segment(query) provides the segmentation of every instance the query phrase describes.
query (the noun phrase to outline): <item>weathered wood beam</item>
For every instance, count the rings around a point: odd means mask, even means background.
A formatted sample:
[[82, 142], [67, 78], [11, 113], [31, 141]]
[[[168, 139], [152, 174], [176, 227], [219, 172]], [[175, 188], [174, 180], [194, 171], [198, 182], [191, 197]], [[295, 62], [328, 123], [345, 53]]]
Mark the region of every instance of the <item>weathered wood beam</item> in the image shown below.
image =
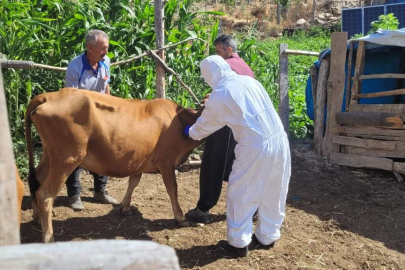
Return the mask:
[[322, 146], [325, 128], [325, 108], [327, 88], [327, 81], [329, 74], [329, 59], [322, 59], [320, 68], [319, 73], [317, 85], [316, 96], [314, 106], [314, 150], [318, 155], [322, 155], [322, 151], [323, 147]]
[[[7, 110], [7, 104], [4, 90], [2, 72], [0, 68], [0, 147], [0, 246], [9, 245], [16, 245], [20, 243], [20, 238], [17, 201], [17, 190], [14, 157]], [[7, 267], [3, 269], [11, 269]]]
[[288, 44], [281, 43], [279, 49], [279, 115], [284, 127], [284, 129], [289, 137], [289, 93], [288, 68], [288, 54], [282, 54], [288, 48]]
[[354, 134], [361, 136], [363, 135], [384, 136], [405, 137], [405, 130], [403, 129], [398, 130], [392, 129], [375, 127], [359, 126], [336, 126], [334, 129], [337, 133]]
[[379, 92], [364, 94], [356, 94], [351, 97], [354, 99], [366, 98], [370, 98], [386, 96], [400, 95], [405, 94], [405, 88], [401, 89], [386, 91]]
[[130, 240], [96, 240], [92, 241], [78, 241], [43, 244], [37, 243], [6, 247], [0, 247], [0, 269], [12, 269], [27, 270], [31, 269], [52, 270], [56, 269], [61, 270], [75, 269], [84, 270], [98, 269], [102, 270], [115, 269], [119, 270], [130, 269], [149, 269], [147, 270], [167, 269], [180, 270], [179, 261], [173, 248], [150, 241]]
[[293, 50], [285, 49], [283, 52], [283, 54], [301, 55], [315, 56], [319, 56], [320, 54], [319, 52], [315, 52], [299, 50]]
[[391, 159], [366, 156], [346, 154], [336, 153], [331, 153], [330, 158], [330, 163], [337, 165], [341, 165], [346, 166], [360, 168], [369, 168], [386, 170], [391, 171], [393, 170], [393, 162]]
[[348, 70], [346, 76], [346, 81], [345, 106], [345, 110], [348, 111], [349, 102], [351, 97], [351, 79], [350, 81], [352, 70], [353, 52], [354, 45], [353, 42], [350, 42], [350, 46], [348, 60]]
[[399, 114], [392, 113], [378, 112], [337, 112], [336, 115], [336, 122], [341, 125], [348, 125], [371, 126], [385, 126], [393, 128], [401, 128], [405, 125]]
[[335, 118], [336, 113], [342, 111], [345, 80], [345, 68], [347, 49], [347, 32], [336, 32], [332, 34], [331, 50], [330, 67], [330, 71], [328, 80], [327, 91], [328, 107], [326, 131], [324, 138], [322, 151], [324, 156], [329, 157], [330, 153], [336, 153], [340, 151], [339, 145], [333, 144], [332, 141], [332, 135], [339, 135], [333, 131], [333, 127], [338, 125]]
[[350, 104], [357, 104], [358, 100], [353, 98], [355, 95], [361, 93], [361, 87], [362, 85], [361, 80], [357, 79], [362, 75], [363, 75], [364, 70], [365, 54], [365, 43], [364, 41], [360, 41], [358, 45], [355, 67], [355, 72], [354, 77], [355, 77], [351, 90], [351, 97]]
[[[162, 0], [154, 0], [154, 22], [155, 26], [156, 48], [159, 49], [164, 47], [164, 5]], [[165, 98], [165, 84], [166, 86], [165, 77], [165, 71], [163, 67], [157, 64], [156, 69], [156, 98]], [[165, 51], [163, 50], [157, 53], [160, 59], [164, 62], [165, 60]]]
[[396, 142], [367, 139], [363, 139], [351, 137], [343, 136], [334, 136], [332, 140], [333, 143], [348, 146], [357, 147], [375, 150], [395, 151], [396, 147]]
[[404, 149], [396, 149], [395, 151], [379, 150], [369, 149], [354, 147], [347, 147], [347, 150], [348, 154], [365, 156], [374, 157], [395, 158], [405, 158], [405, 154]]
[[[373, 79], [390, 78], [403, 79], [405, 78], [405, 74], [397, 74], [388, 73], [384, 74], [379, 74], [365, 75], [361, 75], [357, 78], [360, 80], [371, 79]], [[353, 77], [352, 80], [355, 80], [355, 77]]]
[[349, 105], [349, 111], [352, 112], [382, 112], [399, 114], [403, 120], [404, 118], [405, 120], [405, 104], [351, 104], [353, 105]]

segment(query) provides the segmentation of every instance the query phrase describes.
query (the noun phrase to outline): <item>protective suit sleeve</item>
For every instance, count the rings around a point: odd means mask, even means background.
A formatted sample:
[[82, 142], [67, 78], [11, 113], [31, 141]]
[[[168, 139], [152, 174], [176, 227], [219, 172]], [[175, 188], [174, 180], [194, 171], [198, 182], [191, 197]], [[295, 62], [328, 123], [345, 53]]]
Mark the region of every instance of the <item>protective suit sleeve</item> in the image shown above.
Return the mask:
[[214, 91], [210, 96], [205, 105], [205, 109], [203, 111], [201, 115], [197, 120], [195, 124], [190, 128], [189, 133], [190, 138], [196, 140], [200, 140], [206, 137], [225, 126], [226, 124], [224, 121], [223, 113], [226, 107], [225, 102], [226, 98], [221, 92], [223, 91]]

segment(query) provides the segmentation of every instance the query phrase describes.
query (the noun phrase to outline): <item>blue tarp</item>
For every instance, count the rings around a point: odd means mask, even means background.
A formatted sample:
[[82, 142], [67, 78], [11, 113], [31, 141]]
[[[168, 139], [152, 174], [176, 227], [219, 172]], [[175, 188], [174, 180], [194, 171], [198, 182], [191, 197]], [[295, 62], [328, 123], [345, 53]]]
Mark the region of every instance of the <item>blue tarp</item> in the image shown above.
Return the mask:
[[[366, 52], [364, 70], [363, 75], [391, 73], [400, 73], [399, 68], [401, 51], [401, 47], [395, 46], [378, 45], [371, 43], [366, 43]], [[362, 81], [362, 86], [361, 93], [371, 93], [398, 89], [397, 88], [397, 79], [368, 79]], [[313, 104], [311, 80], [309, 75], [306, 88], [306, 94], [307, 114], [310, 119], [314, 120], [314, 109]], [[394, 96], [388, 96], [386, 97], [368, 98], [360, 99], [360, 104], [392, 104], [394, 100]], [[329, 48], [321, 53], [318, 60], [314, 63], [319, 73], [320, 64], [322, 59], [329, 56], [331, 52]], [[354, 49], [351, 73], [353, 78], [355, 68], [357, 45], [359, 43], [354, 43]], [[342, 103], [342, 111], [345, 111], [345, 98], [347, 89], [346, 88], [346, 79], [345, 82], [345, 88]], [[404, 103], [405, 99], [402, 95], [401, 98], [400, 103]], [[346, 77], [347, 75], [347, 67], [348, 63], [346, 58]], [[348, 52], [349, 50], [349, 44], [348, 46]], [[403, 86], [405, 87], [405, 82]]]

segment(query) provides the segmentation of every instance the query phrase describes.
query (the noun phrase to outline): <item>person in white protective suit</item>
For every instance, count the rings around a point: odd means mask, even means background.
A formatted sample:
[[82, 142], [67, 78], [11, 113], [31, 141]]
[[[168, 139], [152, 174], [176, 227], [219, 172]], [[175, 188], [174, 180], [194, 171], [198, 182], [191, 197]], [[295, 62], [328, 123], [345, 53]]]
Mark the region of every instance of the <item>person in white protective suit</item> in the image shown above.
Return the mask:
[[[291, 169], [289, 142], [280, 119], [264, 87], [256, 80], [248, 76], [238, 75], [230, 69], [229, 64], [220, 56], [214, 55], [208, 57], [202, 61], [200, 66], [202, 75], [213, 91], [206, 103], [204, 111], [193, 126], [184, 128], [184, 135], [195, 140], [200, 140], [204, 138], [225, 126], [229, 126], [232, 130], [237, 144], [235, 150], [236, 159], [233, 164], [228, 184], [226, 203], [227, 207], [227, 241], [221, 241], [217, 244], [223, 249], [239, 257], [247, 256], [249, 248], [266, 249], [274, 246], [274, 242], [280, 238], [280, 231], [285, 215], [285, 208]], [[252, 236], [253, 225], [252, 217], [256, 210], [258, 210], [258, 222], [255, 232]]]

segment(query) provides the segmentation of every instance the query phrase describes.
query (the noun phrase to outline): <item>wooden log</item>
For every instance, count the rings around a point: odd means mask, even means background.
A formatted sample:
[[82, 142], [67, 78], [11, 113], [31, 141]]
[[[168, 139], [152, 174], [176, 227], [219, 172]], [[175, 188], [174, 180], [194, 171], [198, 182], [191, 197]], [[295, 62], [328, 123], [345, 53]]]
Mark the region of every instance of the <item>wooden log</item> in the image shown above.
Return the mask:
[[335, 118], [336, 113], [342, 111], [342, 107], [345, 81], [345, 66], [347, 50], [347, 32], [336, 32], [332, 34], [331, 50], [330, 69], [332, 72], [329, 74], [327, 91], [328, 109], [326, 131], [323, 143], [323, 156], [329, 157], [330, 153], [336, 153], [340, 151], [339, 145], [332, 143], [332, 135], [339, 135], [333, 131], [333, 127], [338, 125]]
[[403, 149], [397, 149], [394, 151], [377, 150], [369, 149], [354, 147], [347, 147], [347, 153], [353, 155], [357, 155], [373, 157], [395, 158], [405, 158], [405, 153]]
[[188, 85], [186, 85], [179, 75], [172, 69], [166, 65], [166, 64], [154, 51], [150, 50], [148, 50], [147, 54], [153, 58], [156, 62], [156, 63], [164, 68], [164, 70], [170, 73], [175, 76], [175, 77], [180, 84], [181, 85], [186, 89], [195, 102], [195, 104], [201, 105], [200, 101], [198, 100], [194, 93]]
[[[4, 89], [2, 73], [0, 68], [0, 147], [0, 246], [7, 245], [16, 245], [20, 243], [19, 223], [17, 203], [17, 185], [13, 149], [8, 119], [7, 106]], [[9, 268], [4, 268], [0, 267], [0, 269], [11, 269]]]
[[0, 269], [12, 269], [27, 270], [31, 269], [52, 270], [56, 269], [61, 270], [73, 269], [78, 270], [103, 269], [107, 270], [112, 269], [146, 269], [150, 270], [165, 269], [180, 269], [178, 259], [173, 248], [150, 241], [128, 240], [93, 240], [95, 241], [75, 242], [63, 242], [47, 244], [27, 244], [16, 246], [0, 247]]
[[371, 157], [367, 156], [355, 155], [336, 153], [331, 153], [330, 158], [330, 163], [337, 165], [341, 165], [346, 166], [360, 168], [369, 168], [386, 170], [391, 171], [393, 170], [393, 162], [391, 159], [385, 158]]
[[314, 150], [318, 155], [322, 155], [322, 145], [325, 128], [325, 107], [327, 87], [327, 80], [329, 73], [329, 59], [322, 59], [321, 62], [318, 79], [316, 94], [314, 109]]
[[356, 134], [360, 136], [365, 135], [389, 136], [400, 137], [405, 137], [405, 130], [397, 130], [382, 128], [377, 127], [357, 126], [337, 126], [333, 129], [338, 133], [343, 133], [347, 134], [351, 133], [352, 134]]
[[289, 98], [288, 91], [289, 93], [288, 70], [288, 54], [283, 53], [288, 47], [288, 45], [281, 43], [279, 49], [279, 115], [283, 124], [285, 131], [289, 137]]
[[358, 103], [358, 99], [354, 99], [353, 97], [357, 94], [361, 93], [361, 84], [362, 86], [361, 80], [357, 79], [362, 75], [363, 75], [364, 70], [365, 54], [365, 42], [360, 40], [357, 51], [355, 69], [354, 80], [353, 85], [351, 91], [351, 97], [350, 104], [356, 104]]
[[[154, 0], [154, 21], [155, 25], [156, 47], [158, 49], [164, 47], [164, 7], [163, 0]], [[165, 98], [165, 71], [163, 67], [157, 64], [156, 69], [156, 94], [157, 98]], [[160, 59], [165, 60], [165, 51], [163, 50], [157, 53]]]
[[376, 135], [366, 135], [364, 134], [362, 135], [350, 133], [346, 133], [345, 135], [349, 137], [358, 137], [366, 139], [373, 139], [377, 140], [398, 141], [405, 141], [405, 137], [388, 136]]
[[[390, 78], [403, 79], [405, 78], [405, 74], [397, 74], [387, 73], [385, 74], [378, 74], [364, 75], [360, 75], [358, 79], [360, 80], [371, 79], [375, 79]], [[353, 80], [355, 80], [354, 76], [352, 79]]]
[[310, 68], [311, 87], [312, 95], [313, 107], [315, 107], [316, 92], [318, 77], [317, 69], [315, 65], [312, 65]]
[[349, 101], [351, 97], [351, 92], [350, 94], [351, 88], [351, 82], [352, 82], [350, 78], [351, 78], [352, 68], [353, 50], [354, 46], [353, 42], [350, 42], [350, 46], [348, 60], [348, 71], [346, 75], [346, 84], [345, 103], [345, 110], [348, 111], [349, 103]]
[[[403, 47], [401, 47], [400, 60], [398, 71], [398, 73], [403, 74], [401, 75], [405, 76], [405, 48]], [[403, 87], [404, 79], [405, 78], [400, 78], [398, 79], [397, 80], [396, 89], [399, 89]], [[391, 103], [397, 104], [401, 103], [401, 97], [399, 96], [395, 96], [393, 102]]]
[[404, 125], [403, 121], [399, 115], [394, 113], [376, 112], [337, 112], [336, 115], [336, 122], [341, 125], [350, 125], [373, 126], [385, 126], [389, 127], [402, 128]]
[[404, 118], [405, 120], [405, 104], [351, 104], [353, 105], [349, 105], [349, 111], [352, 112], [382, 112], [399, 114], [403, 120]]
[[332, 140], [333, 143], [348, 146], [358, 147], [363, 148], [375, 150], [395, 151], [396, 147], [396, 142], [388, 141], [383, 141], [368, 139], [363, 139], [344, 136], [334, 136]]
[[290, 50], [286, 49], [285, 51], [284, 49], [284, 54], [301, 55], [315, 56], [319, 56], [320, 54], [319, 52], [315, 52], [299, 50]]
[[401, 162], [394, 162], [393, 165], [393, 171], [397, 173], [405, 174], [405, 163]]
[[371, 93], [365, 94], [356, 94], [352, 96], [353, 99], [368, 98], [380, 97], [384, 96], [388, 96], [401, 95], [405, 94], [405, 88], [401, 89], [387, 91], [384, 91]]

